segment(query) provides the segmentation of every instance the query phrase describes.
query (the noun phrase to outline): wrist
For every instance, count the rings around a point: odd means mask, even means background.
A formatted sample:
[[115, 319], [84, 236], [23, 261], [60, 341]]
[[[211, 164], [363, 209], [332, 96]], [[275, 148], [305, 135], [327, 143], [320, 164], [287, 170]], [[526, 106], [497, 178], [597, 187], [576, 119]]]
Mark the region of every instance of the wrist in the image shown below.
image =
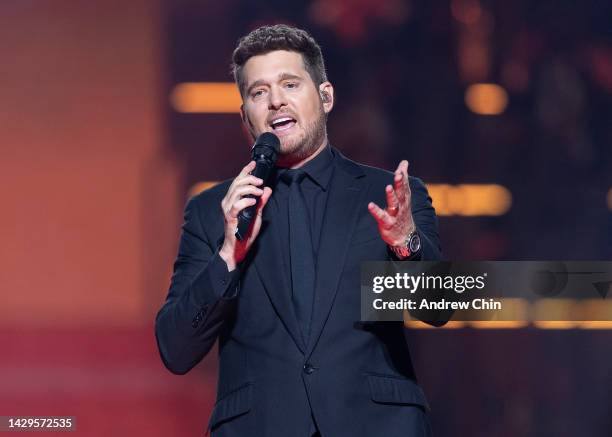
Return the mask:
[[387, 244], [391, 247], [401, 246], [405, 246], [407, 238], [413, 233], [416, 231], [416, 227], [413, 223], [409, 228], [407, 232], [404, 233], [391, 243]]
[[395, 245], [389, 245], [389, 249], [393, 252], [396, 257], [401, 260], [409, 258], [421, 251], [421, 241], [419, 233], [417, 231], [416, 226], [413, 225], [410, 230], [406, 237], [399, 243]]
[[228, 272], [229, 272], [233, 271], [236, 267], [237, 263], [233, 255], [233, 250], [229, 249], [224, 245], [223, 245], [221, 249], [219, 251], [219, 255], [225, 262], [227, 266]]

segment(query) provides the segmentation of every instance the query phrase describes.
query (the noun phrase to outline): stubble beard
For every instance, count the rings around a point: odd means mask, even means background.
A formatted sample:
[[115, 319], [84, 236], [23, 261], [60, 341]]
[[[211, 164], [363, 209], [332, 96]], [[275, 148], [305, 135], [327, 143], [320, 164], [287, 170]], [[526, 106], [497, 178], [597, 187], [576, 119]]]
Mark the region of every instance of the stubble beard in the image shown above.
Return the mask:
[[289, 167], [307, 158], [316, 152], [326, 138], [326, 115], [321, 107], [318, 117], [310, 124], [304, 127], [304, 133], [303, 137], [293, 140], [289, 143], [285, 143], [281, 137], [280, 155], [279, 155], [277, 165], [283, 167]]

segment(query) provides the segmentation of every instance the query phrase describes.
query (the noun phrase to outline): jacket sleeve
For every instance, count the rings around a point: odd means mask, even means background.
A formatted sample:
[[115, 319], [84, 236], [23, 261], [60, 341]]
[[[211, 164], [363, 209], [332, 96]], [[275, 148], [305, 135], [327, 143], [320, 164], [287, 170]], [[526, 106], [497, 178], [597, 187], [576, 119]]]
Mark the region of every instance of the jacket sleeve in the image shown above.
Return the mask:
[[[432, 202], [425, 185], [421, 180], [415, 177], [410, 177], [411, 202], [413, 219], [421, 239], [421, 250], [415, 255], [404, 260], [405, 261], [433, 261], [441, 259], [441, 249], [438, 231], [438, 220]], [[391, 261], [399, 261], [390, 249], [389, 256]]]
[[[403, 261], [435, 261], [441, 259], [441, 248], [438, 231], [438, 220], [425, 184], [419, 179], [411, 176], [410, 181], [412, 209], [413, 218], [417, 229], [421, 238], [421, 249], [418, 254]], [[408, 310], [411, 316], [426, 323], [437, 327], [442, 326], [448, 322], [454, 311], [414, 310]], [[390, 251], [393, 262], [398, 261], [394, 254]], [[436, 295], [435, 298], [441, 298], [445, 295]]]
[[157, 315], [155, 325], [156, 339], [162, 360], [171, 373], [184, 374], [200, 362], [213, 346], [239, 288], [239, 269], [228, 272], [226, 263], [219, 255], [219, 247], [209, 239], [202, 225], [197, 198], [192, 198], [186, 205], [184, 222], [177, 257], [174, 264], [174, 271], [166, 301]]
[[425, 261], [441, 260], [441, 248], [438, 231], [438, 220], [425, 184], [419, 178], [411, 178], [413, 182], [410, 187], [411, 191], [412, 213], [415, 224], [421, 238], [421, 250], [418, 260]]

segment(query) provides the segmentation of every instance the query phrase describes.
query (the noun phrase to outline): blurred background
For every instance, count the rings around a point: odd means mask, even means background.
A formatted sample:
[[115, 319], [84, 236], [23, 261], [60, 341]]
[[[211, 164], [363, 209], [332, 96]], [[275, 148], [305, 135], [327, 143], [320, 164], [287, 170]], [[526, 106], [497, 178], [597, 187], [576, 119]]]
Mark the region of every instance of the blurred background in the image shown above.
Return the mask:
[[[284, 22], [308, 29], [321, 45], [337, 100], [327, 128], [333, 145], [355, 160], [393, 170], [404, 157], [410, 161], [410, 173], [426, 181], [439, 216], [444, 258], [451, 260], [610, 260], [612, 252], [612, 3], [603, 1], [401, 0], [223, 0], [89, 0], [2, 0], [0, 4], [0, 133], [2, 202], [0, 260], [0, 415], [76, 415], [78, 436], [202, 436], [214, 401], [216, 385], [216, 353], [212, 354], [187, 376], [173, 376], [163, 368], [154, 343], [153, 320], [167, 292], [186, 199], [209, 183], [234, 176], [249, 158], [250, 139], [242, 128], [229, 69], [231, 53], [238, 38], [259, 25]], [[413, 329], [409, 336], [415, 367], [431, 403], [434, 435], [470, 437], [543, 436], [609, 436], [612, 432], [612, 325], [588, 326], [570, 324], [530, 326], [462, 325], [453, 329]]]

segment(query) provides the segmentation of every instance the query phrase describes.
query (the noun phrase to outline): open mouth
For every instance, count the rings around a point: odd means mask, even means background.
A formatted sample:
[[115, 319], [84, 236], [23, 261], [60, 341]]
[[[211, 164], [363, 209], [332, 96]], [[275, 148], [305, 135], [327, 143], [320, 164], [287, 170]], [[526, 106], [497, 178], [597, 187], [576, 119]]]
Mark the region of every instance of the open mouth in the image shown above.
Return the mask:
[[287, 116], [283, 116], [275, 119], [269, 124], [275, 132], [281, 132], [286, 131], [292, 128], [296, 124], [296, 120], [292, 118]]

